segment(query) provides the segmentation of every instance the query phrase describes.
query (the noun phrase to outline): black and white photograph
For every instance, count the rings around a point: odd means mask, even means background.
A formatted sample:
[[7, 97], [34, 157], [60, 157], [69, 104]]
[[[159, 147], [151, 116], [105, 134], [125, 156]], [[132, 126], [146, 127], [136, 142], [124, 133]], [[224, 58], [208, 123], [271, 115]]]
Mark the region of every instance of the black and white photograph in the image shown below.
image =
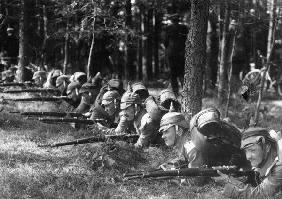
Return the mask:
[[278, 199], [282, 198], [282, 0], [0, 0], [0, 199]]

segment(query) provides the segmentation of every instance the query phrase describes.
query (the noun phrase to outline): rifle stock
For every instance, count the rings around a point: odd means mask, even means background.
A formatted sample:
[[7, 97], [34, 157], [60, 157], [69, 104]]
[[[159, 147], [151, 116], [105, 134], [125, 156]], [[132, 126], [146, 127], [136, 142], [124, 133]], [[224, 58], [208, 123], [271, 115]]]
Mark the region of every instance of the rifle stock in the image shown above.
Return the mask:
[[201, 177], [199, 176], [213, 177], [220, 176], [217, 172], [218, 170], [225, 174], [232, 175], [237, 176], [235, 177], [246, 176], [253, 176], [255, 172], [252, 170], [248, 170], [244, 171], [238, 170], [236, 166], [219, 166], [221, 167], [203, 168], [184, 168], [172, 170], [165, 170], [167, 171], [160, 170], [149, 172], [148, 171], [136, 173], [132, 173], [124, 174], [125, 181], [126, 180], [136, 179], [143, 178], [151, 178], [170, 177]]
[[74, 140], [73, 141], [58, 143], [52, 144], [38, 145], [38, 147], [49, 147], [53, 148], [62, 146], [73, 145], [84, 144], [89, 143], [100, 142], [104, 142], [110, 139], [116, 141], [124, 141], [131, 142], [135, 143], [138, 140], [139, 136], [140, 135], [128, 135], [124, 134], [122, 135], [107, 135], [98, 137], [94, 137], [94, 136], [86, 138]]

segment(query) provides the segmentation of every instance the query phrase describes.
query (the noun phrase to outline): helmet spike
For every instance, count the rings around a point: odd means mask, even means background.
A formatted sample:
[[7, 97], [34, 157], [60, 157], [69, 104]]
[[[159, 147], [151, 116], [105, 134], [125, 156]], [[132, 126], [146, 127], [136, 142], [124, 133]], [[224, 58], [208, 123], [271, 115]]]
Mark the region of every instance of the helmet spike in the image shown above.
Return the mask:
[[175, 112], [175, 109], [173, 105], [173, 102], [171, 101], [169, 112]]
[[133, 92], [132, 86], [130, 81], [129, 80], [127, 87], [127, 92]]
[[107, 90], [108, 91], [112, 90], [111, 89], [110, 85], [108, 83]]

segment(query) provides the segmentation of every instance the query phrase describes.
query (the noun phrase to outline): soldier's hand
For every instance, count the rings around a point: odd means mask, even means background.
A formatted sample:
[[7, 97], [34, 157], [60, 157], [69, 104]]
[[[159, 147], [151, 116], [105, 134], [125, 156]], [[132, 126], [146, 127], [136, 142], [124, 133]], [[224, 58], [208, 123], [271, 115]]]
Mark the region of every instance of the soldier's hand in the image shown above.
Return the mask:
[[281, 141], [282, 136], [281, 131], [270, 130], [269, 132], [270, 136], [278, 142], [280, 139]]
[[164, 163], [158, 167], [165, 171], [170, 170], [175, 170], [176, 168], [174, 164], [169, 162], [168, 163]]
[[85, 117], [89, 118], [90, 117], [92, 113], [91, 112], [87, 112], [83, 114]]
[[219, 176], [217, 177], [212, 177], [212, 179], [213, 179], [217, 182], [219, 182], [228, 183], [230, 180], [229, 176], [225, 174], [218, 170], [217, 171], [217, 172]]
[[116, 126], [115, 133], [117, 134], [121, 134], [125, 132], [127, 127], [127, 122], [128, 120], [125, 114], [124, 114], [120, 116], [120, 120], [117, 127]]

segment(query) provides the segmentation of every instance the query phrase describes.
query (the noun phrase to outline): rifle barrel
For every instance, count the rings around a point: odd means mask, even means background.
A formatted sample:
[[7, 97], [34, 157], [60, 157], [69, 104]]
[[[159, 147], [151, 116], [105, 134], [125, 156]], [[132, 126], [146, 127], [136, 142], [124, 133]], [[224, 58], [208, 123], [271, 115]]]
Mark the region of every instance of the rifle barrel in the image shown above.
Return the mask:
[[140, 136], [138, 135], [105, 135], [107, 136], [94, 137], [94, 136], [86, 138], [79, 139], [67, 142], [57, 143], [54, 144], [38, 145], [40, 147], [51, 147], [51, 148], [63, 146], [72, 145], [84, 144], [89, 143], [100, 142], [104, 142], [109, 139], [112, 139], [118, 141], [122, 140], [127, 141], [131, 140], [129, 139], [133, 139]]
[[172, 170], [163, 171], [143, 172], [136, 173], [132, 173], [124, 174], [124, 178], [129, 179], [144, 178], [148, 178], [169, 177], [193, 177], [204, 176], [213, 177], [220, 176], [217, 172], [217, 170], [221, 171], [222, 173], [229, 174], [233, 174], [237, 176], [247, 176], [252, 175], [250, 174], [254, 172], [252, 170], [248, 171], [239, 171], [236, 167], [232, 166], [228, 167], [224, 167], [208, 168], [188, 168]]
[[69, 116], [72, 117], [86, 117], [83, 114], [74, 112], [22, 112], [21, 115], [28, 116], [46, 116], [61, 117]]
[[11, 82], [9, 83], [0, 83], [0, 87], [16, 86], [21, 86], [34, 85], [30, 82], [21, 83], [17, 82]]
[[13, 101], [53, 101], [66, 100], [69, 98], [67, 97], [61, 96], [63, 97], [35, 97], [25, 98], [11, 99]]
[[38, 120], [42, 122], [53, 123], [74, 123], [89, 124], [89, 125], [94, 124], [94, 121], [85, 119], [81, 119], [67, 118], [39, 118]]
[[61, 92], [57, 89], [42, 89], [36, 88], [38, 89], [16, 89], [6, 90], [2, 92], [5, 93], [17, 93], [28, 92], [32, 93], [39, 92]]

